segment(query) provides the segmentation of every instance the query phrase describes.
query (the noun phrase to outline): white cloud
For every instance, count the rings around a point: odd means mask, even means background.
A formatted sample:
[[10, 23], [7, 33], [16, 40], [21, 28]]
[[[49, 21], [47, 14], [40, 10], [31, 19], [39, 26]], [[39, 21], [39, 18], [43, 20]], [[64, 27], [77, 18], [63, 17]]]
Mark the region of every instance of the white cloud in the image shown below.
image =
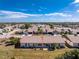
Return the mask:
[[32, 16], [41, 16], [41, 14], [27, 14], [22, 12], [18, 12], [10, 11], [0, 10], [0, 19], [1, 17], [4, 18], [26, 18]]
[[76, 11], [79, 12], [79, 10]]
[[[0, 14], [2, 14], [0, 15], [1, 18], [3, 16], [4, 18], [24, 18], [24, 17], [29, 17], [25, 14], [21, 12], [6, 11], [2, 10], [0, 11]], [[3, 15], [1, 16], [1, 15]]]
[[79, 0], [76, 0], [72, 3], [79, 3]]
[[59, 16], [66, 17], [73, 16], [68, 14], [62, 13], [51, 13], [49, 14], [44, 14], [47, 16]]
[[29, 14], [21, 12], [8, 11], [4, 10], [0, 10], [0, 19], [16, 19], [25, 18], [25, 19], [29, 17], [37, 17], [41, 18], [39, 16], [43, 17], [44, 16], [46, 17], [49, 16], [47, 17], [51, 16], [55, 16], [68, 17], [72, 16], [72, 15], [64, 13], [56, 13], [44, 14]]

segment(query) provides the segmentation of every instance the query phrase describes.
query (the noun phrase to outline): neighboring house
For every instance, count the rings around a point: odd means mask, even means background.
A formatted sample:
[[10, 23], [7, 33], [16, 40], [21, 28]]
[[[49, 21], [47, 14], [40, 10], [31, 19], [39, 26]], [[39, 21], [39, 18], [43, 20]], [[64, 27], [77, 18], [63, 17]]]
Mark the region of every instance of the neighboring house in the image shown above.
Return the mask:
[[38, 33], [37, 32], [38, 27], [37, 26], [33, 26], [29, 28], [28, 28], [27, 32], [30, 34]]
[[12, 37], [17, 38], [23, 38], [23, 36], [21, 35], [10, 35], [6, 34], [4, 35], [0, 35], [0, 39], [8, 39]]
[[45, 34], [54, 34], [52, 35], [56, 34], [56, 35], [61, 33], [62, 32], [67, 32], [71, 31], [72, 33], [71, 28], [65, 27], [58, 27], [50, 28], [50, 26], [48, 25], [37, 25], [39, 26], [35, 25], [31, 25], [33, 26], [28, 29], [28, 33], [31, 34], [38, 33], [38, 27], [41, 27], [42, 31], [43, 29], [42, 33]]
[[3, 32], [3, 29], [0, 29], [0, 34], [4, 33]]
[[63, 38], [60, 36], [52, 36], [48, 35], [50, 36], [44, 35], [46, 36], [42, 35], [44, 36], [26, 36], [21, 39], [20, 40], [20, 48], [47, 48], [48, 49], [53, 48], [54, 44], [58, 44], [58, 46], [63, 47], [65, 46], [65, 40], [64, 42], [65, 38]]
[[74, 35], [75, 34], [79, 34], [79, 28], [77, 29], [72, 29]]
[[53, 33], [53, 29], [52, 29], [47, 25], [42, 25], [36, 26], [38, 25], [31, 25], [33, 26], [29, 28], [28, 31], [29, 34], [38, 34], [38, 27], [41, 27], [43, 35], [44, 34], [52, 34]]
[[14, 30], [7, 33], [8, 34], [10, 35], [19, 33], [23, 32], [21, 29], [18, 28], [14, 29]]
[[5, 34], [7, 35], [0, 35], [0, 39], [7, 39], [13, 36], [9, 35]]
[[59, 32], [65, 32], [69, 30], [71, 31], [71, 28], [65, 27], [56, 27], [58, 28], [54, 28]]
[[79, 36], [69, 35], [67, 36], [69, 40], [65, 41], [72, 47], [78, 47], [79, 49]]
[[10, 26], [3, 28], [7, 31], [12, 31], [13, 30], [13, 26]]
[[55, 34], [53, 33], [54, 29], [52, 27], [51, 29], [49, 25], [44, 25], [46, 26], [42, 27], [43, 33], [50, 34]]

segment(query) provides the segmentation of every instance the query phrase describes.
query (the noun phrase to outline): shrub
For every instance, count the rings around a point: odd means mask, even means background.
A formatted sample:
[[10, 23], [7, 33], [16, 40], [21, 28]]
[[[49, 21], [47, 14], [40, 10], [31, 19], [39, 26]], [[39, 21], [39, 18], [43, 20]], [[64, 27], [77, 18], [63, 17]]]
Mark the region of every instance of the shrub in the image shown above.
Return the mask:
[[8, 39], [10, 40], [5, 43], [8, 45], [14, 45], [18, 43], [19, 42], [19, 38], [10, 37], [12, 38]]
[[72, 50], [74, 51], [67, 52], [62, 55], [61, 55], [55, 58], [58, 59], [79, 59], [79, 50]]

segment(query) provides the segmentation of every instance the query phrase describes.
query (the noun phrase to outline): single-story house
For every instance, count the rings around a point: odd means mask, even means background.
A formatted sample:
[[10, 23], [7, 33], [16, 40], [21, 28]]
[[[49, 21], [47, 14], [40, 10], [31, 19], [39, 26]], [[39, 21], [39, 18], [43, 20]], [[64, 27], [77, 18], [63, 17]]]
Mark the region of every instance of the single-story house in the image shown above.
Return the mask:
[[7, 39], [13, 36], [9, 35], [5, 34], [7, 35], [0, 35], [0, 39]]
[[12, 31], [14, 28], [14, 26], [8, 26], [4, 28], [6, 31]]
[[65, 40], [64, 42], [65, 38], [62, 37], [57, 35], [58, 36], [51, 36], [53, 35], [46, 36], [48, 35], [44, 35], [42, 36], [24, 36], [24, 37], [20, 39], [20, 48], [47, 48], [48, 49], [53, 48], [54, 44], [58, 44], [58, 46], [62, 48], [65, 47]]
[[51, 29], [48, 25], [44, 26], [45, 25], [41, 26], [38, 26], [34, 25], [31, 27], [27, 29], [29, 30], [27, 30], [29, 34], [38, 34], [38, 27], [41, 27], [43, 35], [44, 34], [53, 34], [53, 29]]
[[3, 29], [0, 29], [0, 34], [4, 33], [3, 32]]
[[70, 30], [71, 32], [71, 28], [65, 27], [58, 27], [54, 29], [56, 29], [56, 31], [60, 32], [58, 33], [64, 32], [68, 32]]
[[5, 34], [7, 35], [0, 35], [0, 39], [8, 39], [12, 37], [18, 38], [22, 38], [24, 36], [20, 35], [11, 35]]
[[32, 34], [37, 33], [37, 27], [35, 26], [28, 28], [28, 30], [27, 30], [29, 34]]
[[79, 28], [75, 29], [72, 29], [73, 34], [79, 34]]
[[67, 40], [67, 43], [72, 47], [78, 47], [79, 49], [79, 36], [69, 35], [67, 36], [69, 40]]

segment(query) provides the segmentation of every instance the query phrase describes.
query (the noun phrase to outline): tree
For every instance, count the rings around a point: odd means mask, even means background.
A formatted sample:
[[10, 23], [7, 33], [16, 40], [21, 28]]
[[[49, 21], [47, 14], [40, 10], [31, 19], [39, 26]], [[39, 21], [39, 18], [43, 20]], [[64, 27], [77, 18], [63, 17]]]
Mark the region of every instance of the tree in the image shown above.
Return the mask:
[[66, 52], [64, 54], [57, 57], [55, 58], [58, 59], [79, 59], [79, 50], [72, 50], [74, 51]]
[[50, 28], [53, 29], [54, 27], [54, 25], [53, 24], [49, 24]]
[[38, 33], [42, 33], [43, 31], [41, 27], [38, 27]]
[[10, 38], [10, 42], [14, 45], [18, 43], [19, 42], [19, 38]]
[[51, 45], [51, 48], [55, 50], [55, 49], [59, 49], [60, 48], [59, 44], [55, 43]]
[[14, 45], [18, 43], [20, 39], [18, 38], [11, 37], [9, 40], [10, 41], [5, 42], [8, 44], [9, 46], [9, 44]]
[[25, 28], [27, 29], [32, 26], [30, 25], [32, 24], [25, 24]]
[[71, 30], [69, 29], [68, 28], [68, 33], [71, 34], [73, 34]]

